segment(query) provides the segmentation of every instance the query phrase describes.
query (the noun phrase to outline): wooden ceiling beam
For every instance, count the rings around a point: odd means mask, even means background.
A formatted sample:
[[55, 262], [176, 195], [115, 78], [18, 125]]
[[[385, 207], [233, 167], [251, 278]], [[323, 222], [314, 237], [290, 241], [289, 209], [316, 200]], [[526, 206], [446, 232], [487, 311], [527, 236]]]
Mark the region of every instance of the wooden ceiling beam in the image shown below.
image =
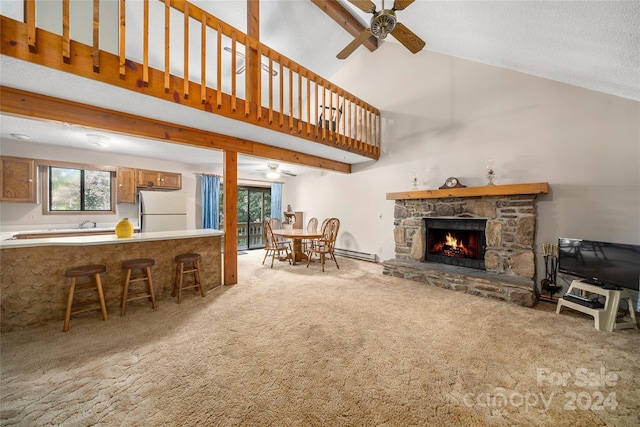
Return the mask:
[[[354, 37], [358, 35], [367, 28], [361, 24], [359, 20], [355, 17], [344, 7], [337, 0], [311, 0], [312, 2]], [[378, 39], [371, 35], [362, 45], [363, 45], [372, 52], [378, 48]]]

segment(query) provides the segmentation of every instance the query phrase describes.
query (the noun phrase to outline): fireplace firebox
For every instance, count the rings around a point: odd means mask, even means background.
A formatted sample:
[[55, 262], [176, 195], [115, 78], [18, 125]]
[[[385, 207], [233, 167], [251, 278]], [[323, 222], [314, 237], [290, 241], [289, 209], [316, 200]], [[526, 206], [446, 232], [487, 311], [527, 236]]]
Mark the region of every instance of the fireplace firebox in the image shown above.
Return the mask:
[[486, 244], [486, 219], [467, 219], [423, 218], [426, 241], [425, 262], [433, 262], [485, 270], [485, 263], [484, 259]]

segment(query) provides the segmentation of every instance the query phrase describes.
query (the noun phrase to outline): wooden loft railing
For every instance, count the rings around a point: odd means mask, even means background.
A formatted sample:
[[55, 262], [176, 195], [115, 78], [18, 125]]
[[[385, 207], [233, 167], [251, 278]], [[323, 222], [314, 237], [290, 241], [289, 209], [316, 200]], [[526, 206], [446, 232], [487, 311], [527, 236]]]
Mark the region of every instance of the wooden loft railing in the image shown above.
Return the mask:
[[[120, 0], [117, 4], [118, 21], [112, 25], [99, 16], [103, 6], [114, 6], [115, 2], [94, 0], [85, 19], [93, 21], [91, 26], [77, 17], [85, 1], [58, 0], [61, 10], [60, 34], [37, 27], [36, 19], [46, 14], [36, 11], [36, 0], [25, 0], [23, 17], [2, 17], [2, 54], [10, 56], [202, 110], [375, 159], [380, 157], [380, 112], [372, 106], [194, 5], [184, 0], [147, 0], [132, 2]], [[92, 40], [91, 46], [71, 39], [73, 26], [89, 29], [84, 41]], [[101, 46], [110, 44], [103, 39], [111, 37], [118, 52], [111, 52]], [[132, 38], [132, 27], [141, 22], [141, 32]], [[177, 37], [182, 43], [174, 43]]]

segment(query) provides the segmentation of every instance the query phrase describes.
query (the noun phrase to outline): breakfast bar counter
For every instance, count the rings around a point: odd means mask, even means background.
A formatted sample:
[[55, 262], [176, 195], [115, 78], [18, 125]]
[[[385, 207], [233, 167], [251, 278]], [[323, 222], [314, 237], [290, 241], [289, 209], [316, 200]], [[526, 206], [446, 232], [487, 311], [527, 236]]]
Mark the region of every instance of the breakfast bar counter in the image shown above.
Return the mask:
[[[107, 271], [102, 278], [107, 308], [110, 316], [118, 315], [124, 281], [124, 272], [121, 261], [138, 258], [152, 258], [156, 262], [152, 270], [155, 294], [160, 310], [164, 300], [170, 297], [175, 275], [175, 255], [187, 253], [201, 253], [202, 279], [206, 292], [222, 284], [222, 267], [221, 244], [223, 232], [209, 229], [164, 232], [135, 233], [131, 238], [117, 238], [115, 234], [34, 239], [13, 239], [0, 241], [0, 300], [1, 310], [0, 331], [5, 332], [17, 328], [53, 321], [63, 321], [68, 289], [64, 274], [65, 270], [79, 265], [102, 264], [107, 265]], [[143, 306], [148, 302], [141, 300], [136, 302]]]

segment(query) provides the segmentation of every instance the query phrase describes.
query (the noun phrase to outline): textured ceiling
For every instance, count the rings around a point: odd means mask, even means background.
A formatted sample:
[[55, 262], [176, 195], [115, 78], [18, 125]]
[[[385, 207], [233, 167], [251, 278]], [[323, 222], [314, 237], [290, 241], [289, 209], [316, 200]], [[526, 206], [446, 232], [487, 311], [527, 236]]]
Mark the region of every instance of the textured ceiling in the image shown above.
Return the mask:
[[[635, 100], [640, 100], [640, 1], [431, 1], [417, 0], [406, 9], [397, 12], [398, 20], [427, 42], [426, 50], [517, 71]], [[260, 8], [261, 41], [324, 77], [329, 78], [347, 61], [357, 60], [358, 55], [381, 55], [382, 51], [370, 52], [362, 46], [345, 61], [336, 60], [335, 55], [352, 40], [351, 36], [309, 0], [262, 0]], [[132, 98], [127, 102], [128, 96], [108, 87], [77, 82], [71, 77], [58, 78], [55, 73], [35, 69], [3, 57], [0, 81], [9, 86], [86, 102], [98, 100], [100, 106], [110, 108], [109, 99], [117, 99], [116, 105], [132, 105], [133, 111], [139, 110], [140, 100]], [[219, 155], [208, 152], [206, 156], [198, 156], [192, 151], [170, 143], [160, 148], [158, 144], [136, 138], [134, 143], [106, 149], [111, 151], [164, 159], [179, 159], [186, 163], [192, 163], [191, 159], [203, 157], [202, 168], [220, 163]], [[241, 30], [246, 31], [246, 0], [196, 1], [195, 4]], [[45, 128], [38, 126], [33, 142], [50, 143], [63, 140], [68, 145], [91, 149], [100, 149], [86, 145], [86, 129]], [[292, 143], [281, 136], [265, 142], [263, 135], [238, 123], [227, 124], [224, 133], [282, 146]], [[24, 121], [2, 118], [2, 138], [8, 138], [10, 133], [24, 133]], [[356, 164], [367, 159], [342, 156], [338, 153], [319, 153], [311, 145], [302, 151]], [[149, 102], [146, 109], [150, 117], [172, 116], [170, 110]], [[371, 15], [360, 11], [349, 3], [341, 0], [342, 4], [359, 17], [363, 25], [367, 26]], [[11, 4], [22, 4], [14, 0], [2, 0], [1, 12], [5, 15]], [[253, 171], [260, 160], [246, 159], [247, 171]], [[287, 164], [287, 169], [300, 173], [305, 171]], [[68, 90], [80, 84], [87, 90]], [[126, 153], [127, 147], [135, 147], [135, 152]], [[397, 43], [390, 36], [385, 43]], [[80, 133], [75, 136], [68, 135], [71, 131]], [[380, 10], [381, 0], [375, 4]]]

